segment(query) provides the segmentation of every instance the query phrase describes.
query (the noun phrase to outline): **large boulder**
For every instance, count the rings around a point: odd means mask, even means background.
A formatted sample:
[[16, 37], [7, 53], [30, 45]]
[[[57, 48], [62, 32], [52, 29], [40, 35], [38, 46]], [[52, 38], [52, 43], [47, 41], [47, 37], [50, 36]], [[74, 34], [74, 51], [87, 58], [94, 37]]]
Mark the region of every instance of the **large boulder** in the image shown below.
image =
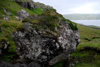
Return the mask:
[[31, 0], [22, 0], [24, 1], [20, 0], [15, 0], [17, 4], [21, 5], [22, 7], [30, 9], [34, 9], [35, 7], [35, 5], [33, 1]]
[[[57, 30], [56, 33], [53, 32], [49, 30], [41, 30], [37, 31], [36, 29], [32, 27], [32, 24], [28, 24], [27, 29], [25, 26], [27, 25], [23, 26], [24, 27], [26, 28], [22, 28], [24, 29], [20, 31], [16, 31], [18, 32], [12, 34], [13, 39], [16, 44], [17, 48], [18, 55], [22, 57], [23, 57], [24, 60], [30, 60], [35, 61], [40, 63], [45, 67], [48, 65], [52, 65], [57, 63], [58, 62], [69, 59], [70, 53], [73, 53], [71, 52], [75, 51], [76, 47], [79, 43], [80, 42], [78, 30], [72, 30], [68, 22], [66, 21], [62, 21], [58, 24], [61, 25], [55, 29]], [[54, 61], [56, 62], [53, 62]]]

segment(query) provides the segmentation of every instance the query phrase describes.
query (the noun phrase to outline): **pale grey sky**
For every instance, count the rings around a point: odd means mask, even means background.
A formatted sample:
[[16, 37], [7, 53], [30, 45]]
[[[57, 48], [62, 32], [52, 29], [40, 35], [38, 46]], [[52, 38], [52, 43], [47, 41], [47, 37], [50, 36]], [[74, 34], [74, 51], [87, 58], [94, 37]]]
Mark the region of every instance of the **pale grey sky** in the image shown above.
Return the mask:
[[94, 13], [95, 14], [100, 13], [100, 0], [34, 0], [35, 2], [39, 2], [43, 3], [47, 5], [53, 6], [57, 11], [58, 13], [65, 14], [74, 14], [72, 13], [76, 14], [78, 13], [79, 14], [90, 14]]

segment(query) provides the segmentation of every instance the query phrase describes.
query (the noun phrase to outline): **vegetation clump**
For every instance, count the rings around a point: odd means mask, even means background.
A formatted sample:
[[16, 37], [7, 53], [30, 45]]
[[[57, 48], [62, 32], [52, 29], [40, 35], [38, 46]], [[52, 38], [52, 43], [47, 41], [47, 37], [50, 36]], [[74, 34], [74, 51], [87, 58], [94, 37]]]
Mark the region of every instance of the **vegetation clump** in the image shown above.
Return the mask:
[[35, 20], [31, 21], [31, 23], [39, 23], [39, 21], [38, 20]]
[[34, 9], [34, 11], [37, 15], [41, 15], [43, 11], [44, 10], [38, 7]]
[[68, 21], [70, 26], [72, 30], [78, 30], [77, 25], [77, 24], [67, 19], [65, 20]]
[[57, 26], [58, 19], [57, 16], [45, 15], [44, 16], [41, 20], [41, 23], [39, 24], [46, 25], [50, 30], [54, 31], [56, 26]]
[[22, 20], [23, 24], [24, 22], [28, 22], [30, 21], [26, 18]]
[[[32, 28], [33, 27], [38, 30], [41, 29], [48, 29], [52, 31], [55, 31], [55, 29], [58, 25], [58, 23], [59, 19], [57, 15], [51, 15], [51, 11], [49, 12], [50, 11], [46, 11], [40, 15], [34, 16], [33, 17], [28, 19], [25, 19], [21, 22], [26, 22], [26, 21], [32, 24]], [[29, 22], [29, 20], [30, 20], [30, 21]]]

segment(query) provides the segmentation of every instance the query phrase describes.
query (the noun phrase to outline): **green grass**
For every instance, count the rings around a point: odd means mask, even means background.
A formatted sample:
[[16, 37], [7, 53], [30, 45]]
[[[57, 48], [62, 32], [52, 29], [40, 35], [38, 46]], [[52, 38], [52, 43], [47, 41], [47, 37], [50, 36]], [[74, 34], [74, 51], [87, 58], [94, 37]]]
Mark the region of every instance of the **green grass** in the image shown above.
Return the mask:
[[[100, 61], [100, 52], [99, 54], [100, 48], [100, 30], [94, 29], [88, 27], [82, 26], [78, 24], [79, 25], [77, 25], [79, 30], [81, 42], [80, 43], [77, 47], [75, 53], [72, 53], [71, 56], [73, 61], [76, 62], [75, 66], [73, 67], [100, 67], [100, 63], [99, 65]], [[94, 40], [94, 37], [98, 37], [96, 38]]]
[[34, 12], [39, 15], [42, 14], [43, 10], [41, 8], [37, 7], [38, 8], [35, 8]]
[[8, 21], [4, 20], [0, 20], [0, 24], [2, 28], [2, 31], [0, 33], [0, 41], [6, 40], [7, 41], [8, 41], [11, 46], [10, 51], [13, 50], [15, 51], [16, 46], [15, 48], [14, 44], [15, 45], [13, 41], [12, 42], [12, 37], [11, 36], [12, 32], [15, 32], [18, 27], [22, 26], [22, 23], [18, 21], [12, 20]]
[[73, 67], [100, 67], [100, 63], [99, 65], [100, 61], [100, 54], [96, 53], [98, 52], [92, 51], [82, 51], [80, 52], [76, 52], [72, 54], [74, 61], [75, 62], [76, 62], [75, 66]]
[[94, 63], [78, 63], [78, 65], [73, 66], [75, 67], [100, 67], [100, 66]]
[[[80, 35], [81, 42], [78, 46], [77, 49], [80, 49], [86, 46], [93, 47], [95, 48], [96, 46], [99, 50], [100, 48], [99, 44], [100, 42], [100, 37], [99, 39], [100, 35], [100, 30], [93, 29], [91, 28], [78, 25], [78, 27]], [[92, 39], [95, 37], [99, 37], [96, 39]], [[89, 41], [85, 39], [87, 39], [91, 40]]]

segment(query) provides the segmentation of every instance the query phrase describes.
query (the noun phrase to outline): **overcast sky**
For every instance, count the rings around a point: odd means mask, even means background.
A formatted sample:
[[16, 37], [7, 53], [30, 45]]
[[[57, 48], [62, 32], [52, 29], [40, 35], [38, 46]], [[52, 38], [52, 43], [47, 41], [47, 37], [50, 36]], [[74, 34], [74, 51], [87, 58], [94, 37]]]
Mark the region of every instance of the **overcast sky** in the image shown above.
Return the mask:
[[43, 3], [47, 5], [53, 6], [57, 11], [58, 12], [62, 14], [73, 14], [74, 13], [75, 14], [79, 13], [77, 14], [89, 14], [96, 13], [94, 14], [99, 13], [100, 13], [100, 0], [34, 0], [35, 2], [39, 2]]

